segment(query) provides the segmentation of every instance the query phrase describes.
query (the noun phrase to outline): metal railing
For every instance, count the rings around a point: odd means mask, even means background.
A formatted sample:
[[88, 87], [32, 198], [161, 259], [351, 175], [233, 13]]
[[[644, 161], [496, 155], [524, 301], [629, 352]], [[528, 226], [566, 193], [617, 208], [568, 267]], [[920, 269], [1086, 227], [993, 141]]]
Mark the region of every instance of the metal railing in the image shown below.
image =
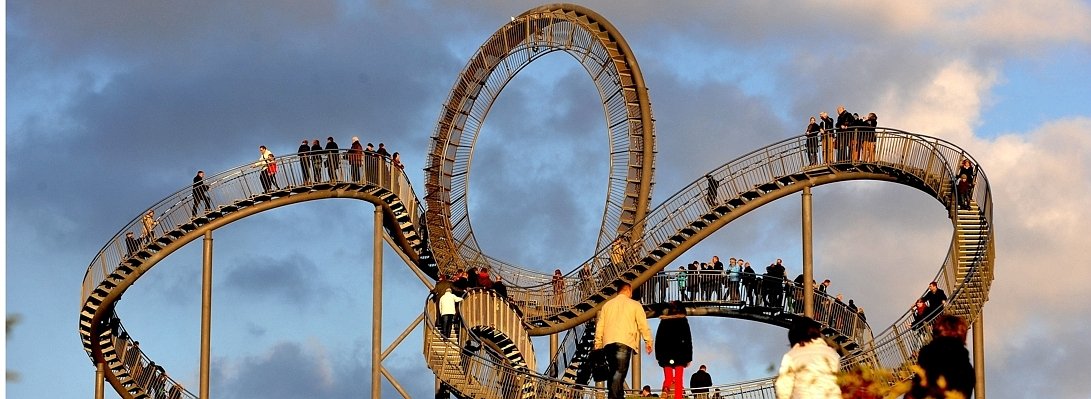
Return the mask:
[[[105, 284], [107, 279], [131, 258], [165, 249], [169, 245], [182, 245], [173, 241], [186, 230], [185, 226], [199, 219], [225, 215], [261, 201], [315, 190], [343, 188], [343, 183], [377, 186], [390, 191], [400, 200], [411, 224], [419, 233], [424, 212], [405, 173], [391, 163], [390, 158], [368, 153], [355, 157], [348, 149], [334, 152], [322, 151], [276, 157], [276, 173], [268, 173], [269, 169], [261, 162], [242, 165], [204, 179], [207, 188], [201, 191], [208, 197], [207, 202], [191, 184], [156, 203], [129, 222], [100, 249], [88, 267], [83, 280], [81, 296], [81, 334], [86, 342], [93, 342], [97, 333], [95, 324], [82, 321], [84, 310], [89, 306], [97, 309], [108, 304], [89, 305], [96, 289], [101, 286], [107, 293], [117, 288], [113, 283]], [[146, 364], [152, 362], [141, 351], [139, 358]], [[126, 232], [134, 232], [132, 240], [126, 238]], [[87, 347], [88, 354], [94, 359], [91, 347]], [[183, 397], [194, 397], [192, 393], [184, 392]], [[145, 224], [144, 214], [151, 216]]]

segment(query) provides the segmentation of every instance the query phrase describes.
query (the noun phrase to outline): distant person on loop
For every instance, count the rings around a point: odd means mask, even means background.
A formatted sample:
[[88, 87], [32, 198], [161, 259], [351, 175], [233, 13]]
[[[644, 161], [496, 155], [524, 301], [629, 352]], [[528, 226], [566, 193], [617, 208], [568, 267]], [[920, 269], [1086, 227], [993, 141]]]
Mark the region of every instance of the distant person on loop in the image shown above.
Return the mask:
[[326, 144], [324, 148], [326, 155], [326, 165], [329, 177], [331, 181], [337, 181], [342, 180], [340, 169], [339, 151], [339, 147], [332, 136], [328, 136]]
[[960, 174], [956, 189], [958, 200], [958, 206], [959, 210], [970, 210], [970, 199], [972, 187], [966, 174]]
[[308, 144], [308, 140], [303, 139], [301, 144], [297, 150], [297, 156], [299, 160], [304, 185], [309, 185], [312, 183], [311, 176], [311, 168], [310, 159], [308, 155], [310, 151], [310, 147]]
[[377, 154], [381, 156], [389, 158], [391, 155], [385, 147], [385, 143], [379, 143], [378, 148], [376, 151]]
[[960, 167], [958, 173], [960, 175], [966, 175], [967, 179], [970, 183], [970, 187], [973, 188], [976, 174], [976, 169], [970, 160], [965, 158], [960, 162]]
[[392, 158], [391, 162], [393, 166], [399, 169], [404, 170], [404, 165], [401, 160], [399, 152], [394, 152], [392, 156]]
[[853, 150], [855, 146], [854, 128], [856, 124], [856, 120], [851, 113], [848, 112], [842, 104], [836, 108], [838, 113], [836, 122], [837, 134], [836, 141], [838, 148], [837, 160], [841, 162], [846, 162], [854, 160], [852, 156]]
[[564, 293], [565, 283], [563, 276], [560, 269], [556, 269], [552, 277], [551, 283], [553, 291], [554, 297], [553, 299], [555, 304], [563, 303], [562, 298]]
[[683, 380], [684, 370], [692, 361], [693, 353], [691, 330], [685, 312], [677, 301], [671, 301], [664, 315], [660, 317], [660, 321], [655, 338], [655, 356], [658, 363], [664, 370], [663, 397], [679, 399], [683, 398], [684, 390]]
[[811, 166], [817, 165], [818, 161], [819, 134], [821, 129], [817, 122], [815, 117], [811, 116], [805, 131], [806, 141], [806, 148], [809, 164]]
[[127, 252], [127, 257], [133, 257], [138, 250], [140, 246], [140, 242], [134, 235], [133, 231], [127, 231], [125, 237], [125, 241]]
[[640, 339], [644, 340], [647, 353], [652, 353], [653, 347], [652, 336], [643, 307], [640, 303], [631, 299], [632, 287], [629, 283], [623, 283], [619, 288], [617, 295], [606, 302], [598, 313], [596, 324], [594, 349], [605, 349], [613, 373], [608, 385], [608, 399], [623, 399], [625, 394], [624, 389], [625, 378], [628, 372], [633, 351], [638, 350]]
[[969, 359], [969, 353], [965, 345], [968, 328], [966, 321], [958, 316], [943, 315], [938, 317], [933, 325], [933, 340], [919, 350], [918, 363], [923, 373], [914, 377], [911, 391], [905, 395], [905, 399], [945, 398], [952, 392], [961, 394], [963, 398], [970, 399], [976, 383], [974, 368]]
[[877, 122], [877, 116], [874, 112], [870, 112], [862, 122], [863, 127], [860, 134], [861, 136], [860, 143], [862, 160], [866, 162], [877, 162], [876, 154], [877, 136], [876, 132]]
[[777, 377], [774, 384], [777, 399], [807, 398], [828, 399], [842, 399], [840, 388], [837, 383], [837, 374], [839, 370], [840, 355], [823, 340], [820, 325], [812, 319], [801, 316], [794, 319], [788, 333], [791, 348], [782, 358]]
[[323, 149], [318, 139], [313, 139], [308, 156], [308, 162], [311, 166], [313, 178], [317, 182], [322, 180], [322, 170], [323, 158], [321, 154]]
[[440, 316], [439, 323], [439, 327], [445, 338], [451, 338], [452, 329], [456, 322], [457, 309], [456, 304], [463, 300], [453, 293], [451, 288], [446, 288], [444, 294], [440, 297], [438, 305]]
[[350, 164], [350, 176], [352, 182], [360, 182], [361, 178], [361, 171], [363, 166], [364, 158], [363, 146], [361, 144], [358, 137], [354, 136], [347, 155], [349, 166]]
[[158, 221], [155, 219], [155, 215], [154, 210], [148, 210], [147, 213], [142, 216], [142, 233], [141, 238], [144, 243], [150, 243], [152, 238], [154, 235], [154, 228], [158, 225]]
[[203, 202], [206, 213], [212, 209], [211, 202], [208, 192], [210, 187], [204, 182], [204, 171], [199, 170], [193, 180], [191, 189], [193, 200], [191, 212], [193, 217], [197, 216], [198, 205]]
[[718, 189], [719, 181], [710, 174], [705, 175], [707, 186], [706, 201], [710, 207], [715, 207], [718, 202]]
[[275, 179], [276, 169], [276, 165], [275, 156], [263, 144], [259, 148], [260, 158], [253, 166], [261, 169], [259, 179], [263, 188], [263, 192], [267, 194], [274, 185], [279, 190], [279, 186]]
[[834, 120], [829, 116], [827, 112], [823, 111], [819, 113], [819, 121], [820, 133], [822, 137], [823, 156], [823, 160], [825, 163], [829, 163], [835, 160], [836, 148], [836, 135], [835, 137], [836, 126]]

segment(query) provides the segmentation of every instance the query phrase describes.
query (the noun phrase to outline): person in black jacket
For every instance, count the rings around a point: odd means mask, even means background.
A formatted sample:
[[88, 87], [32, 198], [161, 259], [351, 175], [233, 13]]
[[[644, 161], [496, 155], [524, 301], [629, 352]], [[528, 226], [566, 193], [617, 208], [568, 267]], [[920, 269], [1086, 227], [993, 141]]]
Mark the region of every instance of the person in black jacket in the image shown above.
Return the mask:
[[341, 180], [342, 178], [340, 172], [340, 161], [338, 158], [339, 147], [332, 136], [327, 138], [327, 142], [324, 149], [326, 150], [326, 164], [329, 176], [331, 181]]
[[298, 155], [304, 185], [308, 185], [311, 184], [311, 169], [310, 160], [307, 154], [310, 150], [307, 139], [303, 139], [297, 150], [297, 157]]
[[841, 105], [837, 109], [838, 114], [836, 122], [837, 132], [836, 142], [838, 147], [837, 160], [843, 162], [850, 161], [854, 158], [851, 156], [852, 150], [855, 146], [855, 140], [853, 130], [856, 125], [856, 118]]
[[655, 349], [656, 359], [660, 367], [664, 369], [663, 397], [681, 399], [683, 395], [683, 377], [684, 369], [692, 360], [692, 340], [690, 327], [684, 311], [676, 300], [669, 304], [665, 315], [661, 316], [655, 339]]
[[308, 158], [308, 163], [311, 165], [313, 177], [316, 182], [322, 181], [322, 154], [321, 156], [322, 147], [318, 139], [313, 139]]
[[976, 383], [976, 377], [973, 366], [969, 360], [969, 353], [965, 345], [968, 327], [966, 321], [958, 316], [942, 315], [936, 319], [933, 328], [934, 340], [919, 350], [918, 363], [924, 374], [915, 377], [910, 392], [905, 395], [905, 399], [944, 398], [947, 392], [959, 392], [966, 398], [970, 398]]
[[707, 373], [705, 365], [701, 365], [698, 371], [691, 376], [690, 384], [693, 392], [697, 395], [696, 397], [700, 399], [705, 399], [709, 396], [707, 394], [710, 389], [707, 388], [712, 386], [712, 380], [710, 374]]

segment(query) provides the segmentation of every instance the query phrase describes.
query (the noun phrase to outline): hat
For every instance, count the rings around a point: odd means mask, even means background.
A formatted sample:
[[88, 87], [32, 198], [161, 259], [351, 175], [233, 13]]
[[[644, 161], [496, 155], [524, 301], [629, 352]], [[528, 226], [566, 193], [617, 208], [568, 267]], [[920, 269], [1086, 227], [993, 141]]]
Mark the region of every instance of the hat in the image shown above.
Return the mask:
[[352, 139], [352, 141], [357, 142], [355, 141], [359, 141], [359, 138], [357, 136], [353, 136]]

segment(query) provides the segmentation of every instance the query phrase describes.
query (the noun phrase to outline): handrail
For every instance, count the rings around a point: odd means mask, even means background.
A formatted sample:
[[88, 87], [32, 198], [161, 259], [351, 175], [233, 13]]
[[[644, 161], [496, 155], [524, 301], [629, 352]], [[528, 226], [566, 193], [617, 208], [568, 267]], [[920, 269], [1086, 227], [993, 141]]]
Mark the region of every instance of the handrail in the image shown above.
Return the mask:
[[[352, 189], [367, 190], [371, 187], [394, 195], [389, 199], [373, 199], [389, 213], [405, 216], [406, 220], [389, 220], [388, 230], [399, 239], [400, 249], [416, 259], [423, 237], [423, 210], [405, 173], [391, 163], [391, 159], [372, 153], [363, 153], [358, 159], [350, 150], [318, 151], [276, 157], [277, 170], [266, 180], [264, 166], [247, 163], [204, 179], [211, 208], [199, 197], [195, 198], [195, 190], [190, 184], [166, 197], [139, 214], [144, 215], [151, 211], [155, 221], [147, 236], [143, 236], [141, 216], [132, 219], [100, 249], [86, 271], [82, 285], [79, 329], [87, 352], [94, 363], [102, 350], [97, 340], [98, 330], [105, 317], [115, 317], [112, 312], [107, 316], [105, 307], [118, 299], [128, 284], [120, 287], [117, 278], [139, 268], [146, 270], [158, 261], [154, 254], [158, 251], [170, 252], [181, 243], [174, 241], [184, 237], [193, 238], [185, 231], [192, 231], [260, 202], [326, 190], [337, 196], [356, 196], [337, 194], [337, 190]], [[127, 242], [125, 232], [134, 232], [134, 239]], [[111, 383], [121, 384], [110, 370]], [[414, 233], [415, 237], [406, 236], [405, 228]], [[121, 394], [127, 387], [115, 386]], [[192, 392], [179, 393], [192, 398]], [[269, 184], [268, 190], [263, 190], [263, 184]]]

